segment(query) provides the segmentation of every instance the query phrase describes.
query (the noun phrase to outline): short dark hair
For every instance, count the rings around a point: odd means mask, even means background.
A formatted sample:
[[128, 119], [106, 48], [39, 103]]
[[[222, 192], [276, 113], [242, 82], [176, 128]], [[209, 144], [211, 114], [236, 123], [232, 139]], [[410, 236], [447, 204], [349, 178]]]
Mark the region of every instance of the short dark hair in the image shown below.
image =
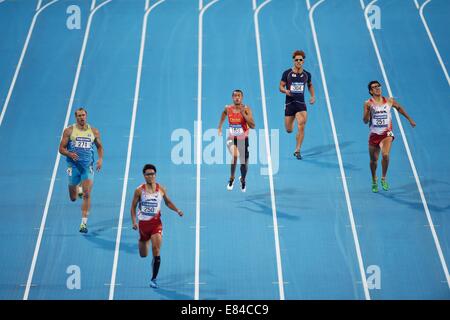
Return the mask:
[[377, 84], [381, 86], [381, 83], [379, 81], [375, 80], [371, 81], [370, 81], [368, 85], [368, 88], [369, 94], [373, 95], [370, 93], [371, 89], [373, 88], [371, 88], [373, 84]]
[[241, 93], [242, 96], [244, 96], [243, 91], [239, 89], [235, 89], [234, 91], [233, 89], [232, 96], [233, 96], [235, 92], [237, 92]]
[[294, 52], [292, 56], [293, 59], [297, 56], [299, 55], [303, 57], [304, 60], [306, 57], [306, 56], [303, 50], [297, 50], [295, 51]]
[[151, 169], [155, 171], [155, 173], [157, 172], [156, 167], [152, 164], [146, 164], [145, 166], [144, 164], [143, 170], [143, 174], [145, 174], [145, 171]]
[[86, 109], [83, 108], [83, 107], [79, 107], [81, 108], [76, 109], [74, 113], [75, 116], [77, 116], [77, 112], [79, 111], [83, 111], [87, 114], [86, 115], [88, 114]]

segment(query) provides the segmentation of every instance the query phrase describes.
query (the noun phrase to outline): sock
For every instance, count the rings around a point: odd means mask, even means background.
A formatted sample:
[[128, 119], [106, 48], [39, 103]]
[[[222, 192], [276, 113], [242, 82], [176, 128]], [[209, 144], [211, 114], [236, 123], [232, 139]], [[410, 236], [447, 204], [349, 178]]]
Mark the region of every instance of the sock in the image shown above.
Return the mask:
[[243, 181], [245, 181], [246, 176], [248, 169], [248, 165], [246, 164], [241, 164], [240, 167], [241, 176]]
[[152, 261], [153, 271], [152, 280], [155, 280], [157, 276], [159, 270], [160, 264], [161, 259], [160, 256], [154, 256]]
[[88, 218], [86, 217], [87, 218], [83, 217], [82, 220], [82, 224], [87, 224], [87, 222]]

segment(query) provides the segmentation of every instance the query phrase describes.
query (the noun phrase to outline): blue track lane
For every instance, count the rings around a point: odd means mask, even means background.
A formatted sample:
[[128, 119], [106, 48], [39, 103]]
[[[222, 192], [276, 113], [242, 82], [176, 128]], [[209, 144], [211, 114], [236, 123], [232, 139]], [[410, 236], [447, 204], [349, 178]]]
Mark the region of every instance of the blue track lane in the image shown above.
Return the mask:
[[[364, 297], [340, 174], [330, 123], [327, 111], [309, 23], [306, 4], [302, 1], [277, 2], [273, 0], [261, 12], [262, 51], [267, 92], [269, 126], [280, 130], [280, 169], [275, 178], [275, 189], [279, 216], [281, 248], [286, 289], [286, 299], [360, 299]], [[284, 96], [278, 90], [282, 72], [292, 66], [291, 53], [300, 48], [306, 52], [305, 69], [312, 73], [312, 80], [316, 90], [316, 104], [312, 106], [308, 104], [308, 119], [302, 151], [305, 160], [298, 161], [294, 157], [296, 127], [293, 134], [287, 134], [284, 128]], [[346, 150], [353, 145], [352, 139], [341, 139], [341, 149]], [[355, 170], [354, 166], [345, 165], [347, 175], [353, 175]], [[309, 93], [305, 97], [309, 101]]]
[[[193, 162], [193, 149], [186, 149], [192, 156], [186, 164], [175, 165], [171, 159], [172, 150], [180, 141], [178, 136], [174, 136], [175, 141], [171, 142], [173, 133], [180, 129], [188, 130], [191, 135], [184, 140], [193, 146], [194, 121], [196, 117], [196, 103], [195, 99], [197, 91], [196, 81], [197, 41], [197, 3], [190, 1], [172, 1], [168, 0], [155, 8], [148, 16], [147, 35], [143, 64], [141, 87], [135, 127], [135, 135], [124, 216], [124, 229], [121, 241], [121, 249], [116, 282], [115, 299], [194, 299], [195, 215], [195, 166]], [[154, 290], [150, 288], [152, 253], [145, 260], [138, 255], [138, 232], [131, 229], [130, 207], [134, 190], [144, 182], [142, 168], [147, 163], [153, 163], [157, 168], [157, 182], [164, 186], [170, 198], [186, 215], [181, 218], [162, 203], [163, 241], [161, 251], [161, 265], [157, 280], [161, 288]], [[141, 23], [144, 13], [143, 9], [137, 20]]]
[[[113, 1], [98, 10], [94, 16], [74, 104], [74, 110], [83, 105], [88, 111], [88, 122], [100, 130], [105, 151], [103, 170], [95, 175], [92, 196], [92, 206], [88, 223], [89, 234], [83, 236], [78, 231], [81, 219], [80, 202], [71, 203], [68, 198], [65, 157], [61, 160], [52, 200], [33, 283], [38, 285], [31, 290], [30, 299], [107, 299], [111, 273], [121, 195], [121, 187], [127, 149], [128, 136], [138, 52], [140, 23], [133, 17], [138, 15], [144, 6], [143, 2]], [[65, 272], [70, 265], [78, 265], [81, 271], [81, 290], [69, 290], [65, 284], [69, 275]], [[75, 121], [72, 114], [70, 124]], [[77, 31], [84, 35], [84, 29]], [[61, 104], [61, 109], [65, 109], [65, 104]], [[79, 54], [81, 46], [75, 51]], [[105, 118], [105, 114], [112, 115]]]
[[[2, 285], [9, 289], [0, 292], [3, 298], [21, 299], [25, 290], [22, 285], [26, 283], [44, 207], [60, 134], [65, 113], [65, 108], [70, 92], [78, 49], [81, 43], [80, 33], [71, 33], [65, 26], [65, 5], [56, 4], [43, 12], [36, 25], [29, 47], [30, 51], [26, 57], [0, 131], [0, 145], [6, 157], [2, 158], [2, 165], [0, 170], [2, 195], [1, 212], [8, 216], [1, 228], [2, 243], [8, 243], [8, 245], [2, 245], [0, 255]], [[59, 263], [52, 262], [53, 267]], [[31, 191], [27, 186], [33, 186]], [[47, 30], [54, 30], [51, 34]]]
[[[260, 157], [267, 164], [265, 151], [260, 150], [263, 136], [259, 137], [258, 132], [263, 129], [259, 84], [255, 35], [251, 1], [220, 1], [209, 8], [204, 15], [203, 80], [203, 130], [213, 129], [215, 134], [222, 113], [226, 104], [232, 103], [231, 94], [234, 89], [241, 89], [244, 93], [244, 102], [252, 108], [256, 125], [255, 141], [250, 140], [249, 152], [255, 160], [249, 166], [247, 178], [247, 193], [241, 193], [239, 179], [240, 173], [240, 164], [236, 169], [236, 180], [233, 191], [227, 191], [226, 187], [230, 174], [230, 164], [202, 164], [201, 230], [200, 281], [200, 299], [279, 299], [273, 228], [268, 176], [261, 175], [261, 169], [268, 165], [261, 165]], [[226, 154], [225, 139], [228, 133], [228, 119], [223, 127], [223, 135], [219, 140], [218, 146], [223, 150], [223, 156], [219, 157], [224, 163]], [[204, 141], [205, 154], [211, 154], [205, 149], [212, 143]]]

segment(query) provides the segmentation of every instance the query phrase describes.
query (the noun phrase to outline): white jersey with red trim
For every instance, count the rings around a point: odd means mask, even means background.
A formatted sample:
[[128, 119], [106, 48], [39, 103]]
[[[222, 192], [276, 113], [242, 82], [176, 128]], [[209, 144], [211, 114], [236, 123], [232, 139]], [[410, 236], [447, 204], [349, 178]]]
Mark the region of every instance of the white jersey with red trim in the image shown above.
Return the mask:
[[156, 184], [156, 191], [153, 193], [148, 192], [146, 189], [145, 184], [142, 184], [140, 187], [142, 191], [138, 205], [138, 209], [137, 216], [139, 221], [149, 221], [155, 219], [159, 219], [161, 214], [160, 212], [161, 208], [161, 202], [163, 198], [160, 189], [159, 184]]
[[382, 104], [376, 104], [375, 100], [371, 97], [368, 101], [370, 108], [370, 124], [369, 122], [370, 129], [370, 133], [381, 135], [388, 133], [392, 131], [392, 118], [391, 109], [392, 107], [384, 96]]

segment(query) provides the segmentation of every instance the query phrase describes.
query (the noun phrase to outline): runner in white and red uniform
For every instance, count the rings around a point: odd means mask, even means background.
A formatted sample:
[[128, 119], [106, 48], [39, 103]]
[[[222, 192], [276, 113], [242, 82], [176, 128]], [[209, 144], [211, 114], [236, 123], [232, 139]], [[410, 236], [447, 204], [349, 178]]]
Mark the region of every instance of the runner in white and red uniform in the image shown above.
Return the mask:
[[[139, 186], [135, 191], [131, 207], [131, 216], [134, 231], [139, 229], [140, 236], [139, 241], [139, 251], [141, 257], [147, 257], [149, 248], [150, 241], [152, 244], [152, 251], [153, 255], [152, 268], [152, 276], [150, 286], [157, 289], [156, 277], [158, 273], [161, 259], [160, 256], [160, 249], [162, 241], [161, 203], [163, 199], [165, 204], [171, 209], [177, 212], [179, 216], [183, 216], [183, 212], [176, 207], [169, 198], [165, 189], [156, 182], [156, 166], [147, 163], [143, 168], [143, 172], [146, 183]], [[136, 220], [136, 207], [138, 207], [137, 217], [139, 224]]]
[[381, 150], [382, 156], [382, 175], [381, 182], [383, 190], [387, 191], [389, 188], [386, 178], [389, 162], [389, 155], [394, 135], [392, 129], [392, 119], [391, 108], [393, 107], [409, 121], [412, 127], [415, 127], [415, 123], [409, 116], [401, 105], [393, 98], [386, 98], [381, 95], [381, 84], [377, 81], [371, 81], [368, 86], [368, 90], [372, 97], [364, 103], [364, 110], [363, 119], [364, 123], [369, 123], [370, 131], [369, 140], [370, 167], [372, 175], [372, 192], [378, 192], [378, 186], [376, 173], [379, 154]]
[[250, 107], [242, 104], [243, 96], [243, 92], [237, 89], [232, 92], [233, 105], [227, 105], [221, 115], [218, 131], [219, 136], [222, 135], [222, 127], [225, 120], [228, 116], [229, 127], [227, 141], [227, 147], [233, 158], [231, 166], [231, 173], [229, 181], [227, 185], [227, 190], [232, 190], [234, 185], [235, 176], [235, 172], [237, 164], [237, 158], [239, 157], [241, 165], [240, 167], [241, 175], [239, 178], [241, 185], [241, 191], [246, 192], [246, 176], [248, 169], [248, 163], [249, 153], [248, 149], [249, 145], [248, 138], [250, 128], [255, 128], [255, 124], [253, 119], [252, 112]]

